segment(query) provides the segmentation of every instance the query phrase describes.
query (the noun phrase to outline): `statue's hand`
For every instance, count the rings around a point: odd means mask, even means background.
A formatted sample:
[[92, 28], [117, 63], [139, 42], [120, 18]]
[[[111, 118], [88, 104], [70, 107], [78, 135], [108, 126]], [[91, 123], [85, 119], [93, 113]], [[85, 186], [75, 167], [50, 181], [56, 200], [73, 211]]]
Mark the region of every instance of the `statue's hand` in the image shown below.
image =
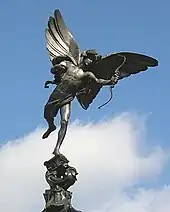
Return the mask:
[[49, 88], [49, 86], [47, 85], [52, 84], [53, 84], [53, 81], [46, 81], [44, 87], [45, 88]]
[[119, 76], [113, 76], [110, 81], [111, 88], [114, 88], [115, 84], [117, 84], [118, 80], [119, 80]]

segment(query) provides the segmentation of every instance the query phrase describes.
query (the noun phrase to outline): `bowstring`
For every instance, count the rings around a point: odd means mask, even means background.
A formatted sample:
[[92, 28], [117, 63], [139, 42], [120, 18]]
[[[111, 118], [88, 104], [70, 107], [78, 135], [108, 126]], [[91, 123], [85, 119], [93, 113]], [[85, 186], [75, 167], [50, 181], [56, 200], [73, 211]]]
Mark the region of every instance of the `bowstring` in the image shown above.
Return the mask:
[[[118, 54], [118, 56], [123, 57], [123, 61], [116, 69], [114, 73], [114, 76], [111, 77], [116, 77], [116, 81], [118, 81], [120, 76], [120, 68], [122, 68], [122, 67], [125, 63], [127, 59], [126, 56]], [[110, 94], [110, 98], [107, 100], [109, 101], [107, 101], [103, 104], [98, 107], [98, 109], [100, 109], [111, 101], [113, 97], [113, 91], [112, 90], [115, 85], [117, 82], [113, 82], [115, 83], [109, 87]]]

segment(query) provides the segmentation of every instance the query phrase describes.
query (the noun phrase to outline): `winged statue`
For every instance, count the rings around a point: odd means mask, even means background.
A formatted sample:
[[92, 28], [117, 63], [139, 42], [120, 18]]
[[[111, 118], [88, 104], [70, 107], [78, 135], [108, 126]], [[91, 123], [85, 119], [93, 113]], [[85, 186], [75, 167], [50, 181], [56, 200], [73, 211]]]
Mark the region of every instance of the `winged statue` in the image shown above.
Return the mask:
[[58, 8], [54, 13], [54, 16], [49, 18], [48, 22], [48, 26], [45, 31], [46, 43], [46, 48], [49, 54], [50, 60], [52, 64], [51, 72], [54, 77], [54, 81], [45, 81], [45, 88], [48, 88], [50, 83], [56, 85], [47, 102], [44, 108], [44, 117], [48, 124], [48, 128], [42, 137], [44, 139], [48, 137], [52, 131], [57, 130], [53, 120], [59, 111], [61, 119], [60, 124], [60, 128], [58, 132], [58, 139], [53, 154], [56, 155], [60, 154], [60, 147], [65, 137], [71, 110], [71, 102], [76, 97], [83, 109], [87, 110], [89, 106], [93, 101], [103, 86], [110, 86], [110, 91], [122, 79], [146, 70], [150, 67], [155, 67], [159, 64], [157, 60], [148, 56], [140, 54], [128, 52], [119, 52], [104, 56], [99, 55], [96, 50], [90, 49], [92, 50], [81, 51], [77, 43], [67, 27]]

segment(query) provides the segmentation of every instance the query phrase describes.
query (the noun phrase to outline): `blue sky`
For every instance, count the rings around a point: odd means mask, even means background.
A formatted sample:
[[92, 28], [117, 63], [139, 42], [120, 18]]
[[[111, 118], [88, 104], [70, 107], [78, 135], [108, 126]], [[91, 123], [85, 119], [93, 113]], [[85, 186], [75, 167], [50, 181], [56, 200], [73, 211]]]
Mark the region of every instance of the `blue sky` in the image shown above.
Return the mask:
[[[7, 0], [0, 2], [0, 24], [1, 28], [0, 39], [1, 78], [0, 87], [1, 102], [0, 107], [1, 127], [0, 140], [0, 144], [3, 144], [10, 140], [14, 140], [34, 131], [39, 126], [46, 127], [46, 123], [43, 118], [43, 108], [53, 88], [48, 89], [44, 89], [44, 81], [53, 79], [50, 73], [51, 66], [45, 46], [45, 41], [44, 30], [47, 25], [48, 18], [56, 8], [60, 9], [66, 23], [80, 46], [82, 50], [91, 48], [95, 48], [102, 55], [114, 52], [123, 51], [128, 51], [140, 53], [152, 56], [158, 59], [159, 63], [158, 67], [150, 69], [144, 73], [138, 74], [121, 81], [114, 89], [114, 98], [111, 103], [99, 110], [97, 108], [109, 98], [109, 88], [104, 88], [87, 111], [83, 110], [75, 100], [72, 106], [71, 122], [77, 119], [84, 123], [91, 121], [96, 122], [127, 112], [135, 113], [147, 117], [146, 125], [147, 141], [148, 149], [160, 145], [164, 150], [162, 153], [170, 148], [170, 133], [169, 129], [170, 123], [170, 116], [169, 107], [170, 101], [169, 94], [170, 86], [169, 81], [170, 77], [169, 66], [169, 45], [170, 31], [169, 24], [170, 16], [169, 12], [170, 4], [168, 0], [159, 1], [147, 0], [140, 1], [130, 0], [115, 1], [111, 0], [99, 1], [101, 0], [88, 0], [84, 1], [76, 0], [69, 1], [63, 0], [58, 1], [50, 0], [49, 1], [31, 0], [27, 1], [23, 0]], [[169, 171], [167, 166], [158, 181], [151, 181], [147, 182], [143, 181], [139, 182], [146, 187], [158, 187], [169, 183]]]
[[1, 81], [0, 85], [1, 103], [0, 107], [1, 119], [1, 132], [0, 139], [3, 143], [8, 140], [17, 138], [25, 134], [30, 132], [40, 125], [45, 126], [43, 115], [43, 106], [52, 90], [43, 88], [44, 81], [52, 78], [49, 72], [50, 65], [45, 46], [44, 30], [46, 26], [49, 15], [53, 14], [54, 9], [59, 8], [64, 16], [65, 21], [82, 49], [95, 48], [102, 54], [121, 51], [132, 51], [146, 54], [157, 58], [160, 64], [158, 68], [151, 69], [147, 72], [134, 76], [120, 82], [114, 91], [114, 99], [109, 105], [98, 111], [97, 106], [107, 100], [109, 93], [107, 87], [102, 91], [94, 103], [87, 112], [83, 110], [75, 101], [72, 108], [72, 116], [71, 120], [79, 119], [85, 122], [91, 120], [96, 121], [105, 117], [109, 117], [115, 114], [127, 111], [134, 111], [143, 114], [150, 114], [147, 124], [149, 133], [153, 138], [160, 139], [164, 141], [163, 145], [169, 145], [168, 141], [169, 135], [169, 95], [168, 97], [170, 71], [168, 71], [169, 53], [169, 43], [170, 31], [168, 27], [169, 23], [169, 5], [168, 1], [135, 1], [131, 0], [127, 1], [88, 1], [38, 1], [20, 1], [22, 0], [11, 1], [7, 0], [0, 3], [0, 19], [1, 31], [0, 38], [1, 46], [0, 50], [1, 66]]

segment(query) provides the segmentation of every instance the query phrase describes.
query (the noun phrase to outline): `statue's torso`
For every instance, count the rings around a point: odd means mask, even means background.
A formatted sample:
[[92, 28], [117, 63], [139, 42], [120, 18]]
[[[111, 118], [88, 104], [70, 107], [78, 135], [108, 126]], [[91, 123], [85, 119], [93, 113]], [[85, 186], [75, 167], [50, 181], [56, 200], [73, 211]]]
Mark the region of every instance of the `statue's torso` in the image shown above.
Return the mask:
[[79, 89], [83, 86], [83, 82], [82, 78], [84, 74], [84, 71], [80, 68], [76, 66], [71, 63], [68, 63], [67, 66], [67, 70], [63, 75], [61, 78], [61, 83], [64, 84], [66, 85], [64, 86], [69, 86], [69, 88], [72, 84], [73, 87], [77, 87], [77, 89]]

